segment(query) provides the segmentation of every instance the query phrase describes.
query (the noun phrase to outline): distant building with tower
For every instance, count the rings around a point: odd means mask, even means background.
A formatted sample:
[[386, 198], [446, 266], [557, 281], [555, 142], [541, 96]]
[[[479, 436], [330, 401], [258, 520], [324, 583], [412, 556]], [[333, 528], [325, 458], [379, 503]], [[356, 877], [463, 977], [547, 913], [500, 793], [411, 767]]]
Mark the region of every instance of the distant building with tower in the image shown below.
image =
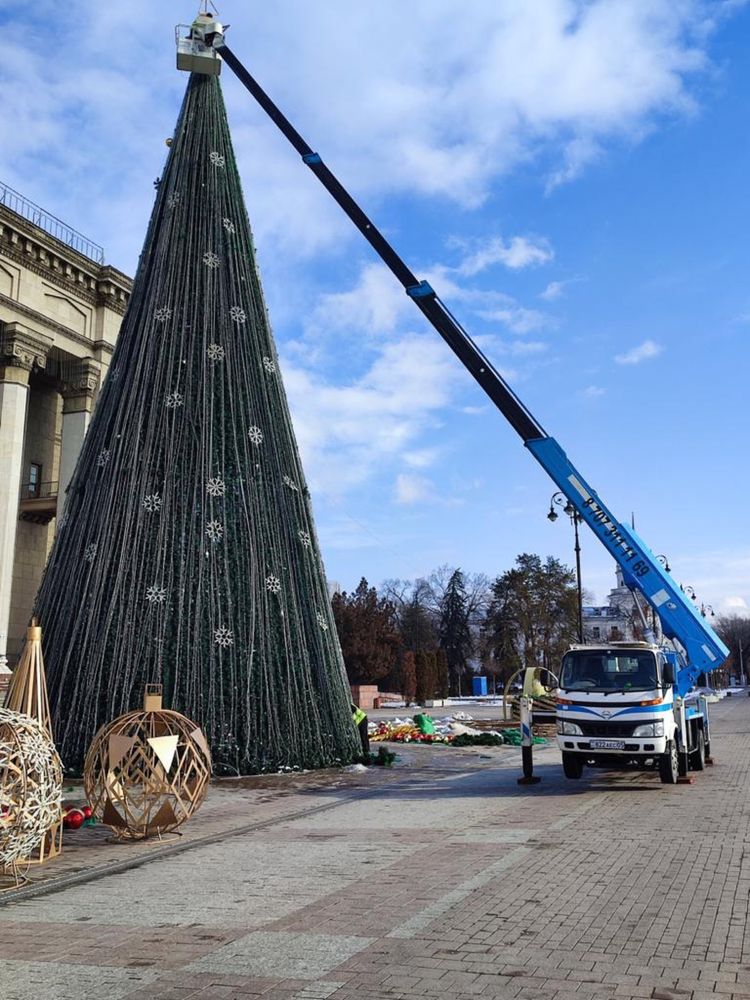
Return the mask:
[[624, 584], [621, 569], [616, 566], [616, 586], [609, 592], [607, 604], [602, 606], [583, 606], [583, 620], [584, 642], [591, 643], [618, 641], [632, 641], [642, 638], [642, 628], [632, 593]]
[[104, 264], [103, 249], [0, 182], [0, 671], [17, 660], [57, 523], [63, 513], [65, 495], [101, 383], [106, 373], [130, 294], [131, 280], [119, 270]]

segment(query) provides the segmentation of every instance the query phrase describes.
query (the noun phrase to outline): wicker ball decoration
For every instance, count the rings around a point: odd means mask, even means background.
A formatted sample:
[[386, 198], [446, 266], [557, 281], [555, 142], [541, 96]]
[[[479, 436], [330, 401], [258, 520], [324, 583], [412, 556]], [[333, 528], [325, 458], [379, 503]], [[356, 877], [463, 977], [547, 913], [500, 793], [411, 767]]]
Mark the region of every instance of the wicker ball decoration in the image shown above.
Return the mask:
[[27, 860], [37, 849], [49, 830], [62, 821], [62, 764], [50, 735], [39, 722], [27, 715], [0, 707], [0, 872], [13, 872], [18, 864]]
[[143, 709], [123, 715], [102, 727], [94, 738], [84, 765], [85, 790], [95, 818], [110, 826], [118, 839], [134, 840], [171, 832], [192, 816], [205, 797], [211, 773], [211, 755], [203, 733], [195, 724], [179, 713], [161, 708], [161, 694], [147, 691]]

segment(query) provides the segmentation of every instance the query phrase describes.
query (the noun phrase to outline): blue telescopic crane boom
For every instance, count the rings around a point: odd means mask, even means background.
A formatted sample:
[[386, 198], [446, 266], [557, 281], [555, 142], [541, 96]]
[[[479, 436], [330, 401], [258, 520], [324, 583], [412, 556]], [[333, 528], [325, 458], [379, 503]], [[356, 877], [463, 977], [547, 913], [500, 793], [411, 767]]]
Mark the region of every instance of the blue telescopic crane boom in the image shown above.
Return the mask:
[[659, 615], [665, 636], [678, 641], [685, 650], [687, 661], [678, 672], [676, 690], [683, 697], [694, 687], [700, 674], [718, 669], [730, 652], [633, 529], [618, 521], [570, 461], [558, 442], [546, 432], [474, 342], [428, 283], [417, 278], [314, 150], [308, 144], [220, 37], [213, 43], [224, 61], [280, 130], [402, 285], [409, 296], [523, 440], [525, 445], [620, 566], [626, 586], [638, 590]]

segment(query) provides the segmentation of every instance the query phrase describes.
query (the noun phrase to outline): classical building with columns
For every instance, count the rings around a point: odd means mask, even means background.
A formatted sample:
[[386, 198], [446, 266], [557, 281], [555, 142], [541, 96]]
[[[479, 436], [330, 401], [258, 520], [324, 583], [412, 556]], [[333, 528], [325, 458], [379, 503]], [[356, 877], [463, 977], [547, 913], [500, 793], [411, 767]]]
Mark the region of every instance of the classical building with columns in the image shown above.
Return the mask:
[[65, 503], [65, 490], [71, 478], [100, 385], [107, 369], [130, 293], [131, 281], [126, 275], [103, 263], [103, 250], [5, 185], [0, 184], [0, 669], [16, 663], [54, 533]]

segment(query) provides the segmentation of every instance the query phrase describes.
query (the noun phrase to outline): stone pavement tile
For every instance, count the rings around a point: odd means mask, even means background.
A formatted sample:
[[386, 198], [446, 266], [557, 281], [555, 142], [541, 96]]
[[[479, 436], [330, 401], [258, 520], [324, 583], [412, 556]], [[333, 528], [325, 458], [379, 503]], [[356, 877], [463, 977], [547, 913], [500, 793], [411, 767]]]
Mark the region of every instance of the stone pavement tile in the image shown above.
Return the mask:
[[137, 987], [151, 983], [156, 975], [150, 970], [102, 969], [67, 963], [41, 963], [4, 959], [0, 965], [0, 995], [3, 1000], [121, 1000]]
[[[645, 1000], [653, 997], [653, 988], [640, 986], [636, 987], [621, 984], [615, 986], [607, 987], [612, 999], [613, 1000]], [[686, 1000], [686, 998], [681, 999]]]
[[263, 977], [297, 977], [301, 979], [316, 979], [320, 978], [372, 943], [372, 938], [277, 931], [254, 931], [214, 951], [210, 954], [190, 964], [187, 968], [197, 971], [230, 971]]
[[338, 981], [323, 980], [321, 981], [304, 984], [297, 993], [295, 993], [294, 1000], [327, 1000], [335, 994], [346, 985], [344, 982]]
[[155, 984], [150, 984], [127, 994], [127, 1000], [161, 1000], [184, 1000], [195, 995], [195, 990], [189, 988], [171, 987]]
[[221, 986], [212, 985], [201, 988], [199, 991], [193, 991], [188, 995], [192, 998], [200, 998], [200, 1000], [231, 1000], [238, 997], [238, 987], [230, 986]]

